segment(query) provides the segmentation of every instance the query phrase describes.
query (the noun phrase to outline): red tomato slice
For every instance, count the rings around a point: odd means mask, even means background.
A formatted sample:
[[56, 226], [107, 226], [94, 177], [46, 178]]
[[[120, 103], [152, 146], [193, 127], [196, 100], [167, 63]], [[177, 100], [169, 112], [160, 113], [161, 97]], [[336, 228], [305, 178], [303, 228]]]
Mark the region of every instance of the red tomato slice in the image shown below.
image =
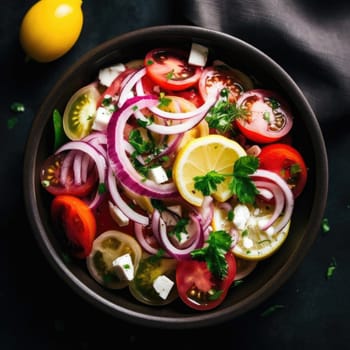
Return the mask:
[[305, 187], [307, 179], [307, 168], [304, 160], [301, 154], [293, 146], [282, 143], [275, 143], [263, 147], [258, 157], [259, 159], [259, 168], [266, 169], [272, 171], [280, 175], [289, 185], [293, 193], [295, 198], [299, 196]]
[[293, 123], [293, 117], [287, 104], [279, 95], [272, 91], [260, 89], [255, 89], [243, 93], [237, 102], [237, 106], [245, 110], [246, 114], [245, 116], [236, 120], [236, 124], [243, 135], [249, 139], [258, 143], [268, 143], [277, 141], [288, 134], [292, 127]]
[[[228, 252], [226, 255], [226, 259], [228, 264], [228, 272], [226, 278], [222, 280], [219, 280], [213, 277], [207, 266], [206, 262], [195, 260], [183, 260], [178, 262], [176, 273], [176, 282], [179, 296], [184, 303], [190, 307], [197, 310], [209, 310], [215, 308], [223, 302], [231, 285], [234, 280], [236, 272], [236, 263], [235, 258], [232, 252]], [[221, 293], [213, 299], [210, 299], [210, 290], [214, 290]]]
[[40, 177], [41, 183], [44, 188], [50, 193], [54, 195], [58, 195], [65, 194], [73, 195], [79, 197], [84, 197], [90, 194], [96, 186], [98, 177], [97, 174], [96, 169], [92, 169], [89, 173], [86, 182], [82, 182], [81, 184], [76, 184], [74, 180], [73, 170], [72, 167], [68, 170], [66, 181], [63, 185], [60, 181], [60, 174], [62, 169], [62, 165], [67, 153], [61, 151], [61, 153], [50, 155], [44, 162], [41, 168]]
[[79, 259], [84, 259], [90, 254], [93, 241], [96, 235], [96, 221], [92, 211], [85, 202], [78, 198], [70, 195], [58, 195], [53, 200], [51, 204], [51, 214], [54, 223], [58, 228], [62, 230], [66, 238], [67, 247], [71, 255]]
[[204, 102], [202, 97], [196, 88], [193, 87], [182, 91], [179, 91], [175, 92], [176, 95], [180, 97], [184, 98], [192, 103], [197, 107], [200, 107]]
[[203, 100], [207, 99], [208, 95], [213, 94], [220, 93], [223, 88], [228, 89], [228, 99], [230, 103], [236, 102], [238, 98], [242, 93], [244, 91], [252, 88], [252, 84], [247, 76], [243, 75], [243, 73], [239, 71], [233, 69], [228, 66], [224, 65], [216, 65], [214, 66], [210, 66], [204, 69], [198, 84], [200, 93]]
[[186, 89], [195, 85], [198, 81], [202, 72], [202, 68], [188, 63], [188, 53], [184, 51], [171, 48], [160, 48], [149, 51], [146, 55], [144, 60], [147, 73], [150, 79], [164, 89], [177, 91]]

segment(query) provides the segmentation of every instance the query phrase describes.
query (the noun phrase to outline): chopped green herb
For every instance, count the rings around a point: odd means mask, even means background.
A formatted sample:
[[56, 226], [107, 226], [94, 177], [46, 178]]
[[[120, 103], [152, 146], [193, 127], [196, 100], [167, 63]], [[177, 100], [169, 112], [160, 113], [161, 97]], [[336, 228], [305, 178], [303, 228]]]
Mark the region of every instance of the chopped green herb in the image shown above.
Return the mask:
[[175, 71], [174, 70], [173, 68], [171, 71], [166, 74], [166, 78], [167, 80], [171, 80], [174, 76]]
[[194, 259], [203, 260], [207, 263], [208, 268], [213, 274], [215, 276], [223, 280], [226, 277], [228, 268], [225, 256], [231, 246], [232, 242], [232, 236], [222, 229], [217, 231], [212, 231], [209, 236], [206, 242], [208, 243], [205, 247], [193, 250], [191, 253], [191, 255]]
[[162, 249], [158, 249], [156, 253], [155, 254], [148, 257], [149, 261], [151, 262], [155, 262], [159, 261], [163, 256], [164, 258], [165, 251]]
[[225, 180], [225, 176], [220, 174], [216, 171], [214, 170], [210, 170], [206, 175], [202, 176], [196, 176], [193, 178], [194, 182], [194, 188], [202, 192], [204, 196], [207, 196], [211, 194], [217, 190], [217, 185], [221, 183]]
[[229, 210], [227, 214], [227, 218], [229, 221], [233, 221], [234, 217], [234, 211], [233, 210]]
[[161, 93], [159, 97], [159, 101], [158, 108], [166, 107], [169, 106], [169, 105], [172, 101], [172, 99], [164, 96], [166, 95], [163, 93]]
[[229, 186], [232, 193], [236, 195], [238, 199], [241, 203], [254, 203], [255, 197], [259, 192], [253, 182], [250, 178], [249, 175], [253, 174], [257, 169], [259, 164], [258, 158], [253, 156], [242, 156], [235, 162], [232, 180]]
[[187, 230], [186, 226], [188, 225], [189, 221], [189, 219], [187, 218], [180, 218], [176, 223], [174, 227], [168, 234], [171, 235], [175, 235], [178, 240], [180, 241], [181, 239], [181, 233], [183, 233], [187, 234]]
[[14, 127], [18, 122], [18, 118], [16, 117], [12, 117], [7, 120], [7, 125], [8, 129], [13, 129]]
[[211, 289], [208, 293], [208, 298], [211, 302], [212, 301], [219, 299], [223, 292], [223, 290], [219, 290]]
[[329, 223], [328, 218], [323, 218], [322, 223], [322, 229], [324, 233], [326, 233], [330, 231], [330, 227]]
[[233, 285], [233, 287], [235, 287], [240, 285], [245, 281], [241, 279], [238, 280], [234, 280]]
[[106, 184], [104, 183], [99, 183], [98, 188], [98, 193], [101, 194], [106, 193], [107, 189], [106, 188]]
[[337, 265], [336, 262], [335, 258], [333, 257], [330, 263], [329, 264], [329, 265], [326, 272], [326, 278], [329, 279], [333, 276]]
[[52, 117], [54, 130], [54, 150], [56, 150], [63, 144], [67, 141], [67, 138], [64, 131], [62, 117], [60, 113], [57, 109], [54, 109]]
[[268, 112], [264, 112], [263, 117], [263, 118], [268, 124], [270, 121], [270, 113]]
[[24, 112], [25, 110], [24, 104], [19, 102], [15, 102], [11, 104], [10, 109], [14, 112]]
[[221, 99], [209, 110], [207, 115], [205, 119], [208, 123], [209, 127], [217, 130], [222, 133], [225, 133], [233, 128], [233, 121], [238, 118], [242, 117], [246, 114], [245, 110], [236, 106], [237, 105], [228, 101], [228, 93], [227, 89], [223, 89], [221, 92], [222, 99]]
[[224, 181], [226, 176], [231, 176], [232, 180], [229, 185], [230, 191], [237, 196], [238, 200], [242, 203], [254, 203], [255, 197], [259, 192], [253, 182], [250, 178], [249, 175], [254, 173], [258, 167], [259, 162], [257, 157], [251, 156], [242, 156], [235, 162], [232, 174], [221, 174], [214, 170], [209, 171], [208, 173], [202, 176], [196, 176], [193, 178], [194, 182], [194, 188], [202, 192], [204, 196], [208, 196], [217, 190], [217, 186]]
[[274, 305], [268, 308], [260, 314], [260, 316], [265, 317], [270, 315], [274, 312], [280, 309], [282, 309], [286, 306], [279, 304], [275, 304], [277, 305]]

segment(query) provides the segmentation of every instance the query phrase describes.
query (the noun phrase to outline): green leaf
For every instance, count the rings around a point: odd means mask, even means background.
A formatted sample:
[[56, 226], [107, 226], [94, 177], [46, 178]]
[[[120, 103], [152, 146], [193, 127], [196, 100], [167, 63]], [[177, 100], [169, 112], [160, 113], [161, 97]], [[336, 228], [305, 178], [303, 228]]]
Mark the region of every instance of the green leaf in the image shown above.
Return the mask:
[[63, 128], [63, 121], [62, 117], [60, 113], [57, 109], [54, 109], [52, 117], [54, 132], [54, 150], [56, 150], [67, 141], [67, 138]]
[[221, 99], [209, 110], [205, 119], [208, 123], [209, 127], [217, 130], [222, 133], [225, 133], [233, 128], [233, 121], [239, 117], [243, 117], [247, 112], [243, 109], [238, 107], [233, 103], [228, 102], [228, 94], [227, 89], [223, 89], [221, 92], [222, 99]]
[[323, 218], [322, 223], [322, 229], [324, 233], [326, 233], [330, 231], [330, 227], [329, 223], [328, 218]]
[[17, 102], [13, 102], [15, 103], [12, 103], [10, 107], [11, 111], [16, 112], [23, 112], [25, 111], [25, 107], [23, 103]]
[[214, 170], [210, 170], [206, 175], [202, 176], [196, 176], [193, 178], [194, 182], [194, 188], [200, 191], [201, 191], [204, 196], [207, 196], [211, 194], [217, 190], [217, 185], [221, 183], [225, 180], [225, 176], [221, 174]]
[[326, 274], [326, 278], [329, 279], [332, 277], [333, 277], [334, 273], [336, 269], [336, 265], [337, 266], [335, 258], [333, 257], [327, 268]]
[[232, 236], [222, 229], [217, 231], [212, 231], [209, 236], [207, 242], [206, 240], [207, 245], [205, 247], [194, 250], [191, 252], [191, 256], [195, 259], [201, 260], [205, 260], [209, 269], [213, 275], [223, 280], [226, 277], [228, 270], [227, 262], [225, 256], [229, 250], [231, 246], [232, 242]]
[[263, 318], [264, 317], [271, 315], [274, 312], [280, 309], [282, 309], [286, 306], [279, 304], [275, 304], [277, 305], [274, 305], [268, 308], [260, 314]]
[[259, 192], [256, 187], [255, 185], [249, 177], [239, 177], [233, 176], [231, 181], [229, 185], [230, 191], [237, 196], [238, 200], [242, 203], [247, 204], [253, 204], [256, 196]]
[[259, 192], [256, 187], [252, 180], [250, 179], [249, 175], [253, 174], [257, 170], [259, 163], [258, 157], [253, 156], [243, 156], [238, 159], [234, 164], [233, 175], [232, 179], [229, 185], [230, 191], [237, 196], [238, 200], [242, 203], [249, 204], [253, 204], [256, 196]]

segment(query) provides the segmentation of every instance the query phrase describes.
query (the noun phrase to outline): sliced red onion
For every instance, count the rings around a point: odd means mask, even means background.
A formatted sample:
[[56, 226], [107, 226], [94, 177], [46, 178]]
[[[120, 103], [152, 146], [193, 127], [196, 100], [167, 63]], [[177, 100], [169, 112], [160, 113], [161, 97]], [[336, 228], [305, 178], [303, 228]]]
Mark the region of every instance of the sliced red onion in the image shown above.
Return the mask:
[[202, 228], [205, 230], [209, 227], [212, 221], [214, 211], [213, 198], [212, 196], [204, 196], [203, 200], [202, 205], [198, 210], [200, 215]]
[[130, 161], [125, 150], [123, 141], [124, 139], [124, 129], [128, 119], [137, 111], [155, 105], [158, 99], [153, 96], [149, 95], [148, 96], [134, 97], [128, 100], [120, 109], [113, 113], [107, 128], [107, 152], [110, 165], [119, 181], [136, 193], [154, 198], [174, 197], [177, 193], [177, 188], [173, 182], [158, 184], [150, 179], [146, 179], [137, 172]]
[[124, 200], [120, 194], [118, 188], [115, 177], [111, 168], [108, 169], [107, 183], [109, 192], [112, 199], [114, 203], [123, 213], [125, 215], [130, 219], [139, 224], [147, 226], [149, 223], [149, 219], [148, 217], [137, 212], [130, 207]]
[[[105, 184], [106, 172], [107, 166], [105, 157], [92, 146], [88, 143], [83, 141], [70, 141], [63, 145], [58, 149], [56, 150], [56, 154], [64, 151], [68, 151], [75, 150], [84, 152], [88, 154], [92, 158], [95, 163], [97, 171], [99, 178], [99, 184]], [[94, 197], [88, 204], [90, 208], [94, 208], [103, 201], [104, 194], [100, 193], [98, 189], [97, 190]]]
[[285, 198], [281, 188], [277, 185], [268, 181], [254, 181], [254, 183], [258, 190], [263, 189], [267, 189], [273, 194], [274, 202], [274, 209], [273, 213], [270, 218], [260, 229], [264, 231], [268, 229], [270, 226], [274, 224], [274, 223], [281, 214], [285, 205]]
[[159, 231], [162, 244], [170, 256], [178, 260], [190, 259], [191, 255], [191, 252], [195, 249], [202, 247], [203, 243], [203, 232], [202, 228], [200, 224], [200, 218], [197, 214], [190, 213], [189, 215], [191, 223], [188, 226], [192, 225], [191, 232], [195, 235], [193, 240], [190, 245], [183, 249], [178, 248], [174, 246], [174, 245], [170, 240], [168, 236], [166, 228], [164, 222], [162, 223], [163, 219], [160, 219], [160, 226]]
[[120, 107], [124, 104], [126, 100], [134, 95], [133, 93], [133, 89], [136, 84], [146, 73], [146, 68], [141, 68], [141, 69], [135, 72], [134, 72], [127, 76], [124, 84], [121, 89], [119, 96], [118, 105], [118, 107]]
[[145, 237], [143, 231], [144, 227], [145, 226], [138, 223], [135, 223], [134, 226], [134, 230], [136, 238], [144, 250], [150, 254], [154, 254], [153, 255], [157, 254], [158, 250], [158, 249], [155, 248], [150, 244], [149, 243]]
[[[67, 181], [67, 177], [70, 169], [71, 169], [76, 152], [77, 151], [69, 151], [65, 156], [62, 162], [60, 173], [60, 182], [63, 186]], [[56, 154], [58, 153], [60, 152], [56, 152]]]
[[259, 169], [249, 177], [254, 181], [261, 179], [274, 182], [275, 184], [279, 186], [283, 193], [285, 201], [284, 212], [283, 216], [279, 223], [274, 227], [275, 232], [279, 232], [287, 225], [291, 218], [294, 206], [294, 199], [293, 194], [291, 190], [283, 178], [277, 174], [271, 171], [263, 169]]

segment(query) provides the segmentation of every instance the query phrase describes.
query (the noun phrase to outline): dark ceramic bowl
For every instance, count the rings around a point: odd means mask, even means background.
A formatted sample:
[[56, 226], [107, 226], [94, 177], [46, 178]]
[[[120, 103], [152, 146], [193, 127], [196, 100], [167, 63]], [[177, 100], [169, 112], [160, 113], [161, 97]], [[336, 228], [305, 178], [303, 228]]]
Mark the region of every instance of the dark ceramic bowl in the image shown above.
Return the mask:
[[[76, 292], [93, 305], [118, 318], [138, 324], [163, 328], [192, 328], [217, 324], [235, 318], [256, 307], [280, 288], [299, 266], [312, 245], [319, 230], [325, 207], [328, 187], [328, 166], [324, 140], [317, 120], [302, 92], [289, 75], [276, 62], [254, 47], [232, 36], [203, 28], [188, 26], [163, 26], [146, 28], [122, 35], [102, 44], [89, 52], [76, 62], [59, 80], [45, 100], [34, 119], [27, 143], [24, 164], [24, 185], [26, 208], [33, 232], [47, 259], [61, 278]], [[154, 47], [177, 45], [189, 46], [192, 41], [209, 47], [210, 55], [221, 60], [254, 76], [265, 86], [280, 92], [290, 101], [295, 117], [293, 132], [298, 135], [294, 140], [295, 146], [301, 151], [309, 168], [308, 181], [305, 190], [297, 200], [288, 237], [278, 252], [268, 259], [259, 263], [256, 269], [239, 288], [234, 288], [223, 303], [216, 309], [206, 312], [197, 312], [186, 307], [179, 301], [163, 307], [155, 307], [144, 305], [134, 300], [127, 290], [115, 292], [103, 288], [91, 278], [84, 265], [65, 261], [62, 256], [59, 243], [54, 236], [49, 214], [50, 198], [40, 185], [39, 170], [43, 160], [51, 153], [53, 132], [51, 122], [53, 105], [61, 111], [71, 95], [79, 88], [95, 79], [100, 68], [120, 62], [124, 62], [140, 57]]]

